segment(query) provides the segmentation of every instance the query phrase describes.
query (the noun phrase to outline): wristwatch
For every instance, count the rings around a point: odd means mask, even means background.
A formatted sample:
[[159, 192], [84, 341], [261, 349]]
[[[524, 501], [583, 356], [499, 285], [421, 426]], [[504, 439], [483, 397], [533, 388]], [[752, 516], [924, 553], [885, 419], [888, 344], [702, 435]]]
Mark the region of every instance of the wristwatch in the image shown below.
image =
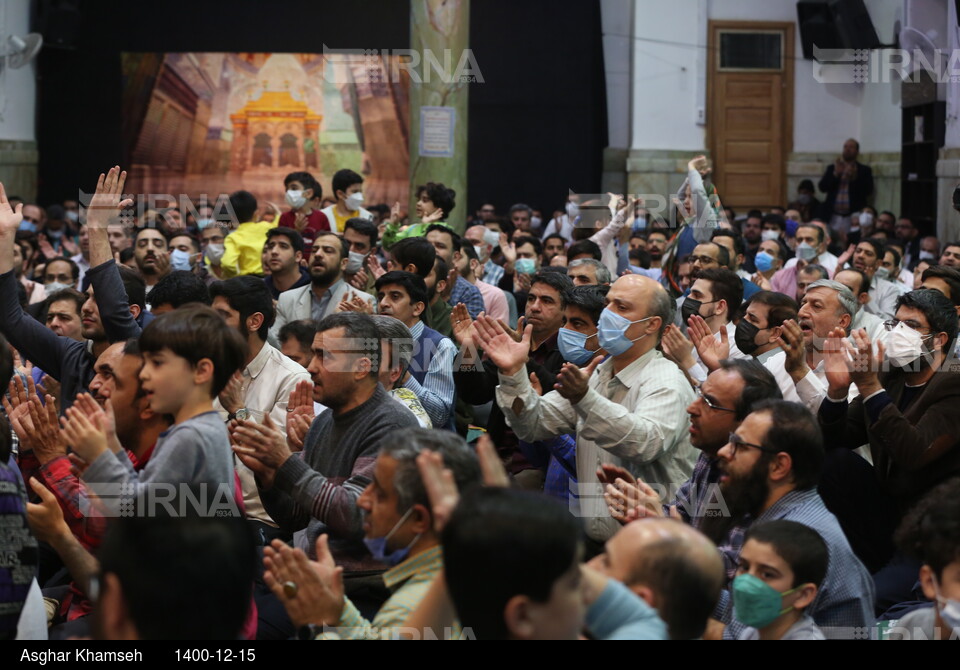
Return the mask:
[[244, 421], [250, 419], [250, 411], [246, 408], [240, 408], [234, 413], [228, 413], [228, 420], [232, 420], [235, 419], [239, 421]]

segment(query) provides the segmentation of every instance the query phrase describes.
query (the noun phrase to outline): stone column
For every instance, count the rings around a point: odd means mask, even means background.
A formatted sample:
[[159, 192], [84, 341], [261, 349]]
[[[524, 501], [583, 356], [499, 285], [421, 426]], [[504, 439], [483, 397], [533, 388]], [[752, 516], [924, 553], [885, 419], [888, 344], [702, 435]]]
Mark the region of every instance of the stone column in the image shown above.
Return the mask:
[[[412, 53], [410, 95], [410, 177], [411, 189], [408, 212], [415, 212], [415, 187], [428, 181], [441, 182], [456, 192], [456, 206], [446, 222], [462, 233], [469, 208], [467, 197], [467, 154], [468, 86], [474, 76], [483, 77], [471, 68], [472, 56], [468, 50], [470, 0], [418, 0], [411, 3], [411, 47]], [[446, 141], [443, 131], [452, 120], [452, 141]], [[421, 124], [428, 132], [421, 143]]]

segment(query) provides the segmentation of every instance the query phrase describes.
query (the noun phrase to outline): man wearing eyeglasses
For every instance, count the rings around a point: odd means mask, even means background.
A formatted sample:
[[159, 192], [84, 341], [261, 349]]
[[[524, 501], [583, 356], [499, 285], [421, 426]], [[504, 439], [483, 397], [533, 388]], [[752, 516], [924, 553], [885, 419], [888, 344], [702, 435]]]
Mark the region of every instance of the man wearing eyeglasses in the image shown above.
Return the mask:
[[[886, 331], [875, 347], [864, 330], [853, 332], [853, 344], [844, 344], [835, 335], [826, 343], [828, 395], [819, 408], [819, 419], [825, 433], [831, 435], [830, 447], [841, 453], [830, 455], [837, 463], [834, 487], [830, 485], [824, 495], [846, 527], [859, 528], [865, 548], [881, 568], [894, 551], [888, 540], [900, 516], [934, 485], [960, 473], [960, 376], [952, 352], [958, 329], [958, 317], [951, 301], [937, 290], [919, 289], [898, 298], [895, 318], [884, 323]], [[854, 449], [868, 442], [873, 461], [872, 478], [857, 476], [859, 463], [843, 451]], [[861, 520], [884, 508], [890, 510], [887, 524], [866, 535]], [[859, 396], [848, 403], [849, 388], [855, 386]], [[908, 591], [915, 575], [904, 585]]]
[[[869, 625], [873, 620], [874, 585], [870, 574], [853, 551], [837, 519], [827, 508], [817, 490], [824, 462], [824, 441], [814, 416], [799, 404], [774, 400], [759, 403], [754, 410], [728, 438], [728, 442], [718, 453], [720, 460], [720, 489], [729, 507], [730, 530], [721, 535], [722, 525], [702, 527], [703, 532], [721, 547], [735, 547], [738, 555], [747, 527], [775, 520], [790, 520], [802, 523], [818, 532], [827, 544], [830, 558], [829, 567], [816, 601], [807, 611], [828, 638], [854, 638], [854, 628]], [[745, 626], [734, 617], [729, 591], [724, 591], [717, 609], [725, 626], [724, 639], [736, 639]]]

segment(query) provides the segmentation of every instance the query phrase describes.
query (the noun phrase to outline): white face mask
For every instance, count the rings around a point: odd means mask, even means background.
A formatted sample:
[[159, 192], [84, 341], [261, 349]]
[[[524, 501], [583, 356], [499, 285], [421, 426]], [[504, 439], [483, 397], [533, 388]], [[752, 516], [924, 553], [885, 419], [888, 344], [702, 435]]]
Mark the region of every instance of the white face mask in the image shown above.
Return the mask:
[[937, 605], [941, 619], [948, 626], [955, 632], [960, 633], [960, 601], [946, 598], [941, 595], [938, 582], [935, 575], [933, 576]]
[[214, 244], [212, 243], [207, 246], [205, 253], [206, 257], [214, 265], [218, 265], [225, 251], [225, 246], [222, 244]]
[[360, 271], [363, 267], [367, 257], [366, 254], [350, 251], [348, 254], [348, 261], [345, 269], [345, 273], [354, 274]]
[[346, 198], [346, 206], [348, 210], [354, 211], [359, 210], [363, 203], [364, 199], [362, 192], [355, 192]]
[[928, 261], [935, 260], [936, 258], [935, 254], [932, 252], [924, 250], [919, 251], [919, 259]]
[[52, 282], [45, 285], [44, 288], [47, 295], [51, 295], [57, 292], [68, 288], [72, 288], [72, 285], [58, 282]]
[[872, 213], [868, 212], [861, 212], [859, 216], [859, 224], [862, 226], [871, 226], [873, 223], [873, 217]]
[[795, 251], [799, 260], [809, 261], [817, 257], [817, 249], [805, 242], [801, 242], [797, 247]]
[[495, 231], [487, 228], [484, 233], [483, 237], [486, 244], [492, 247], [496, 247], [500, 244], [500, 239], [499, 234]]
[[902, 368], [907, 367], [919, 358], [923, 352], [923, 344], [924, 336], [901, 321], [891, 330], [884, 333], [882, 338], [884, 343], [887, 358], [896, 366]]
[[780, 235], [779, 231], [775, 230], [763, 230], [761, 234], [761, 241], [775, 241], [779, 239]]
[[580, 209], [578, 204], [574, 202], [568, 202], [565, 207], [567, 215], [572, 219], [577, 217], [580, 213]]
[[542, 223], [542, 218], [538, 217], [535, 216], [531, 218], [531, 227], [535, 229], [539, 229]]
[[303, 190], [288, 190], [285, 195], [285, 199], [288, 205], [295, 209], [298, 209], [306, 203], [306, 199], [303, 194]]
[[487, 258], [487, 245], [482, 245], [476, 246], [475, 244], [474, 248], [476, 252], [478, 259], [482, 262], [486, 262]]

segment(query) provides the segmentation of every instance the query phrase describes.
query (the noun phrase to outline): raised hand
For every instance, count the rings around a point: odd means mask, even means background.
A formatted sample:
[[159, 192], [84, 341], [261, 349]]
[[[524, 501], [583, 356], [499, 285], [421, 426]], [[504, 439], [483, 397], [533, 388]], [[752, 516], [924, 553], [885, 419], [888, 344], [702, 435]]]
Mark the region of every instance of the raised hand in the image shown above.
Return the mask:
[[318, 536], [316, 547], [318, 561], [310, 561], [302, 550], [292, 548], [278, 540], [274, 540], [271, 546], [264, 549], [264, 582], [284, 605], [291, 620], [297, 627], [309, 624], [334, 626], [339, 623], [344, 603], [343, 568], [335, 565], [327, 544], [327, 535]]
[[111, 167], [105, 176], [102, 172], [99, 176], [95, 192], [91, 199], [86, 212], [86, 217], [88, 229], [105, 230], [110, 221], [123, 209], [133, 204], [133, 199], [125, 199], [121, 200], [127, 173], [120, 170], [119, 166]]
[[444, 218], [444, 213], [442, 209], [438, 208], [431, 213], [426, 215], [422, 218], [422, 223], [430, 224], [435, 222], [440, 221]]
[[624, 524], [640, 518], [651, 517], [664, 517], [662, 504], [658, 493], [644, 482], [639, 480], [632, 484], [618, 477], [612, 484], [607, 484], [604, 491], [604, 497], [611, 515], [617, 521]]
[[439, 536], [459, 502], [459, 493], [452, 472], [445, 467], [441, 455], [433, 451], [423, 450], [415, 460], [429, 500], [435, 531]]
[[90, 394], [85, 393], [77, 395], [74, 406], [83, 411], [91, 422], [102, 427], [107, 437], [109, 449], [116, 454], [123, 448], [118, 439], [116, 432], [116, 421], [111, 401], [107, 399], [102, 407], [96, 402]]
[[501, 458], [488, 434], [484, 433], [477, 439], [476, 448], [482, 474], [482, 480], [485, 486], [492, 487], [510, 487], [510, 479], [505, 469]]
[[374, 254], [370, 254], [367, 258], [367, 267], [374, 279], [378, 279], [386, 273]]
[[457, 343], [461, 348], [472, 345], [475, 333], [473, 321], [466, 306], [462, 303], [458, 303], [454, 307], [451, 314], [451, 322], [454, 338]]
[[301, 211], [297, 211], [294, 218], [294, 227], [298, 232], [302, 232], [307, 223], [307, 216]]
[[661, 340], [663, 353], [668, 358], [674, 362], [683, 370], [687, 370], [694, 365], [695, 361], [692, 355], [694, 345], [686, 338], [675, 324], [670, 324], [665, 330]]
[[856, 250], [856, 245], [850, 244], [837, 260], [836, 271], [835, 269], [834, 276], [838, 272], [844, 269], [849, 260], [852, 258]]
[[709, 165], [708, 160], [705, 155], [699, 155], [692, 159], [688, 164], [688, 170], [691, 169], [696, 170], [702, 177], [706, 177], [712, 170]]
[[498, 322], [486, 315], [480, 315], [474, 323], [474, 327], [477, 341], [489, 358], [505, 376], [515, 374], [524, 367], [528, 359], [532, 334], [532, 326], [528, 326], [524, 329], [522, 339], [518, 342], [508, 334]]
[[824, 344], [823, 354], [825, 375], [828, 383], [828, 395], [832, 398], [838, 400], [847, 398], [851, 382], [850, 373], [850, 367], [851, 363], [848, 357], [853, 347], [846, 338], [846, 332], [841, 328], [836, 328], [830, 332]]
[[798, 323], [792, 320], [782, 322], [782, 335], [776, 341], [786, 354], [785, 363], [785, 368], [795, 383], [803, 379], [810, 370], [806, 362], [806, 351], [803, 332]]
[[762, 290], [767, 291], [771, 291], [773, 290], [771, 282], [759, 272], [756, 272], [750, 279]]
[[244, 406], [243, 389], [243, 378], [241, 372], [236, 371], [231, 377], [227, 384], [218, 396], [220, 403], [228, 413], [233, 414]]
[[722, 325], [719, 331], [720, 337], [719, 343], [711, 332], [705, 320], [698, 315], [694, 315], [689, 319], [688, 332], [701, 360], [711, 372], [720, 367], [720, 361], [730, 357], [730, 344], [727, 329]]
[[313, 393], [313, 383], [302, 379], [290, 393], [287, 407], [286, 428], [288, 446], [294, 451], [299, 451], [303, 449], [305, 436], [314, 418]]
[[884, 347], [882, 342], [878, 341], [876, 354], [874, 353], [872, 343], [864, 328], [852, 331], [853, 346], [851, 352], [851, 363], [849, 375], [852, 383], [856, 384], [859, 392], [865, 398], [882, 389], [879, 379], [879, 371], [884, 359]]
[[60, 429], [56, 404], [52, 396], [47, 395], [45, 399], [46, 405], [42, 405], [38, 397], [32, 396], [27, 404], [31, 422], [34, 427], [31, 442], [35, 454], [40, 464], [44, 465], [57, 458], [67, 454], [67, 447], [65, 439]]
[[349, 299], [345, 297], [339, 304], [338, 311], [343, 312], [353, 312], [369, 314], [373, 314], [373, 310], [371, 304], [360, 297], [351, 291]]
[[589, 381], [593, 373], [604, 358], [598, 355], [591, 360], [586, 367], [582, 368], [572, 363], [564, 363], [558, 375], [554, 388], [563, 397], [573, 404], [577, 404], [585, 396], [589, 389]]
[[365, 290], [369, 276], [365, 270], [362, 268], [355, 273], [349, 276], [348, 281], [349, 285], [360, 290]]
[[517, 258], [516, 245], [510, 242], [506, 234], [501, 232], [499, 236], [499, 246], [504, 256], [505, 264], [514, 264]]
[[[2, 183], [0, 183], [0, 235], [8, 235], [13, 236], [19, 227], [22, 220], [22, 210], [23, 204], [19, 203], [15, 210], [11, 207]], [[45, 239], [42, 235], [39, 239]]]
[[234, 438], [237, 443], [233, 450], [237, 453], [252, 457], [274, 471], [280, 467], [292, 454], [287, 444], [286, 438], [269, 417], [269, 414], [265, 414], [263, 425], [249, 420], [240, 422], [234, 432]]
[[400, 202], [396, 201], [392, 207], [391, 206], [390, 218], [389, 220], [392, 225], [398, 225], [400, 221], [401, 217]]
[[64, 433], [73, 451], [88, 463], [93, 463], [102, 453], [108, 449], [108, 443], [106, 434], [102, 427], [91, 421], [79, 408], [71, 407], [66, 410], [66, 417], [63, 421], [64, 425]]

